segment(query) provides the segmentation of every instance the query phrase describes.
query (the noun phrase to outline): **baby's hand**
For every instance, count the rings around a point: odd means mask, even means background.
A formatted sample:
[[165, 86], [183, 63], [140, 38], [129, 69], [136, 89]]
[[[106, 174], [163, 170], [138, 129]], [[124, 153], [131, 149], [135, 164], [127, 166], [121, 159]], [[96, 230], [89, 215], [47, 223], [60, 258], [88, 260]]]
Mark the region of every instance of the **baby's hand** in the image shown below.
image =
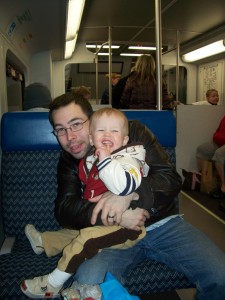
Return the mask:
[[110, 150], [110, 146], [109, 145], [105, 145], [105, 146], [100, 147], [96, 149], [95, 154], [97, 157], [98, 155], [99, 161], [101, 161], [107, 157], [110, 156], [111, 152]]

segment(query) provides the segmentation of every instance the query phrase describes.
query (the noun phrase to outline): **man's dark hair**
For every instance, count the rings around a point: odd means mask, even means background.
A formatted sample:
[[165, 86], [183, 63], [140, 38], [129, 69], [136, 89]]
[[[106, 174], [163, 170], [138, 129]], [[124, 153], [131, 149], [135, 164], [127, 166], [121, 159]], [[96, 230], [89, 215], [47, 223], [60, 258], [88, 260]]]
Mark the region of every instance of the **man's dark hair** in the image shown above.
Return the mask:
[[54, 127], [54, 125], [52, 115], [53, 111], [65, 106], [66, 106], [71, 103], [73, 103], [80, 106], [84, 114], [89, 118], [90, 118], [93, 112], [92, 106], [91, 105], [83, 96], [78, 93], [74, 92], [68, 92], [64, 94], [57, 97], [53, 100], [49, 106], [50, 111], [49, 112], [49, 120], [52, 126]]

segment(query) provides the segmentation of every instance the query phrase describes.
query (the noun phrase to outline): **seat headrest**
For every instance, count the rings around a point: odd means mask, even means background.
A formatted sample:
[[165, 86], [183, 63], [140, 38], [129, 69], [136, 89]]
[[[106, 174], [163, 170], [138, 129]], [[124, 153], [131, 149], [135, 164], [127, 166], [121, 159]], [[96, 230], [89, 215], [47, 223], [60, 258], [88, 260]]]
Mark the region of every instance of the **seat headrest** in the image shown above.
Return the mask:
[[[61, 149], [56, 137], [52, 133], [53, 130], [48, 118], [48, 112], [8, 112], [3, 114], [1, 124], [1, 146], [3, 151], [11, 151], [40, 150], [57, 150]], [[129, 120], [138, 120], [149, 128], [156, 136], [158, 140], [163, 147], [176, 147], [176, 122], [172, 111], [160, 111], [138, 110], [125, 110], [123, 111]]]
[[145, 125], [154, 133], [158, 140], [160, 144], [164, 147], [176, 147], [176, 122], [175, 117], [173, 113], [173, 111], [169, 111], [163, 110], [164, 111], [150, 110], [123, 110], [123, 111], [129, 120], [138, 120], [143, 124]]
[[8, 112], [3, 114], [1, 122], [1, 146], [3, 151], [18, 151], [45, 150], [59, 150], [60, 147], [56, 138], [52, 133], [52, 127], [48, 119], [48, 112]]

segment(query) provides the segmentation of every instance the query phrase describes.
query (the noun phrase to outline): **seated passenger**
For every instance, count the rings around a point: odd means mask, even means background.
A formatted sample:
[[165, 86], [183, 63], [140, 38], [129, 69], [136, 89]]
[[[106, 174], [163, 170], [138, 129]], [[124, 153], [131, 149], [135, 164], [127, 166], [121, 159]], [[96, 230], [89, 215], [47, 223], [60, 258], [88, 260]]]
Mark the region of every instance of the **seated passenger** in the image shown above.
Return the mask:
[[225, 116], [224, 116], [220, 123], [220, 124], [216, 131], [213, 135], [211, 141], [205, 143], [198, 146], [196, 154], [198, 169], [200, 173], [202, 170], [203, 161], [206, 160], [211, 160], [215, 163], [215, 167], [220, 178], [221, 182], [221, 187], [218, 191], [214, 191], [210, 193], [211, 197], [219, 199], [225, 198], [225, 177], [224, 173], [225, 151]]
[[[62, 238], [52, 232], [46, 232], [41, 236], [43, 244], [53, 255], [61, 253], [66, 246], [74, 240], [77, 230], [94, 225], [101, 225], [110, 226], [110, 216], [115, 216], [118, 224], [128, 229], [140, 230], [141, 225], [147, 227], [146, 236], [138, 243], [127, 249], [104, 249], [93, 257], [84, 261], [75, 274], [74, 279], [82, 284], [98, 284], [103, 282], [106, 272], [110, 272], [114, 276], [122, 283], [128, 271], [142, 261], [148, 259], [163, 262], [171, 268], [184, 273], [192, 283], [196, 285], [196, 299], [224, 299], [225, 289], [225, 254], [209, 239], [205, 235], [185, 221], [182, 216], [177, 215], [178, 210], [176, 197], [181, 189], [181, 178], [169, 161], [167, 156], [155, 137], [148, 129], [139, 122], [134, 120], [129, 122], [129, 141], [134, 143], [141, 142], [146, 150], [146, 163], [151, 167], [147, 177], [143, 177], [139, 188], [132, 194], [125, 196], [118, 196], [106, 191], [97, 203], [93, 203], [82, 198], [82, 184], [79, 178], [78, 169], [79, 160], [85, 156], [90, 148], [89, 137], [89, 119], [92, 113], [92, 106], [74, 93], [67, 93], [56, 98], [50, 106], [49, 118], [54, 130], [61, 128], [68, 133], [57, 138], [63, 149], [60, 156], [57, 171], [58, 186], [55, 204], [55, 216], [59, 223], [64, 229], [68, 228], [70, 233], [62, 244]], [[76, 120], [79, 130], [70, 130], [71, 120]], [[150, 218], [146, 218], [147, 209], [150, 213]], [[127, 209], [130, 205], [134, 209]], [[43, 285], [43, 290], [47, 288]]]
[[219, 95], [217, 90], [215, 89], [209, 89], [208, 91], [207, 89], [206, 96], [206, 100], [204, 101], [200, 101], [192, 103], [194, 105], [218, 105], [219, 99]]
[[49, 111], [49, 106], [52, 101], [51, 95], [49, 89], [44, 84], [40, 83], [32, 83], [25, 88], [24, 93], [23, 110], [28, 111]]
[[[89, 199], [90, 202], [98, 202], [103, 194], [108, 190], [118, 195], [123, 196], [133, 193], [139, 187], [143, 174], [147, 174], [144, 170], [148, 171], [148, 167], [145, 163], [145, 150], [142, 144], [134, 143], [127, 144], [129, 139], [128, 132], [128, 121], [124, 114], [118, 110], [111, 108], [103, 108], [94, 113], [90, 121], [90, 144], [93, 146], [85, 158], [81, 160], [79, 167], [79, 176], [83, 183], [84, 199]], [[112, 247], [120, 249], [125, 249], [135, 244], [147, 234], [143, 225], [139, 231], [130, 230], [117, 225], [115, 216], [108, 216], [111, 226], [98, 226], [90, 227], [78, 231], [73, 243], [71, 243], [64, 248], [62, 258], [59, 260], [57, 268], [51, 273], [40, 277], [23, 281], [21, 288], [26, 295], [32, 298], [44, 298], [47, 292], [59, 297], [59, 293], [64, 283], [71, 275], [75, 273], [79, 266], [85, 259], [89, 259], [99, 252], [102, 248]], [[35, 237], [39, 234], [32, 225], [27, 225], [25, 231], [28, 238], [35, 249]], [[55, 133], [58, 138], [66, 134], [66, 130], [60, 128], [55, 130]], [[44, 246], [41, 242], [41, 233], [39, 233], [41, 250]], [[43, 284], [47, 286], [47, 290], [42, 289]], [[149, 213], [146, 212], [146, 218]], [[74, 124], [78, 127], [77, 123]]]

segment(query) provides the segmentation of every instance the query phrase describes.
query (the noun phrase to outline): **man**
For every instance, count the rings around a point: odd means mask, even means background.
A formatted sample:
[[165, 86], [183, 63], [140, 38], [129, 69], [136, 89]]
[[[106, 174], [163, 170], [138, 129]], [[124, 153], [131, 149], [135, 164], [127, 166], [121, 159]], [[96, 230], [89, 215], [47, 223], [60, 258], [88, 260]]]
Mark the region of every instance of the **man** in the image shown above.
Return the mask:
[[[176, 215], [176, 198], [181, 186], [181, 179], [173, 166], [169, 163], [166, 155], [154, 136], [147, 128], [136, 121], [129, 121], [129, 142], [141, 142], [146, 150], [146, 162], [150, 168], [148, 176], [143, 178], [141, 185], [135, 193], [123, 197], [114, 195], [109, 192], [104, 194], [98, 203], [92, 203], [82, 198], [82, 187], [78, 174], [78, 164], [80, 159], [84, 157], [90, 147], [88, 135], [89, 131], [89, 121], [92, 111], [90, 104], [77, 94], [68, 93], [56, 98], [50, 106], [49, 118], [59, 142], [63, 149], [58, 165], [58, 192], [55, 204], [55, 215], [61, 226], [70, 229], [79, 229], [96, 224], [112, 225], [110, 216], [114, 216], [117, 224], [130, 229], [139, 230], [143, 224], [148, 225], [146, 237], [130, 249], [124, 250], [105, 249], [93, 258], [84, 262], [79, 268], [75, 278], [78, 282], [88, 284], [97, 284], [102, 283], [107, 270], [123, 283], [125, 272], [135, 264], [147, 258], [163, 262], [170, 267], [182, 272], [196, 285], [197, 290], [196, 299], [224, 299], [225, 291], [225, 254], [220, 250], [207, 238], [199, 231], [183, 220], [182, 216]], [[73, 238], [73, 230], [69, 230], [62, 240], [58, 231], [54, 238], [54, 233], [41, 234], [42, 243], [47, 255], [59, 253]], [[48, 282], [43, 285], [48, 287]]]

